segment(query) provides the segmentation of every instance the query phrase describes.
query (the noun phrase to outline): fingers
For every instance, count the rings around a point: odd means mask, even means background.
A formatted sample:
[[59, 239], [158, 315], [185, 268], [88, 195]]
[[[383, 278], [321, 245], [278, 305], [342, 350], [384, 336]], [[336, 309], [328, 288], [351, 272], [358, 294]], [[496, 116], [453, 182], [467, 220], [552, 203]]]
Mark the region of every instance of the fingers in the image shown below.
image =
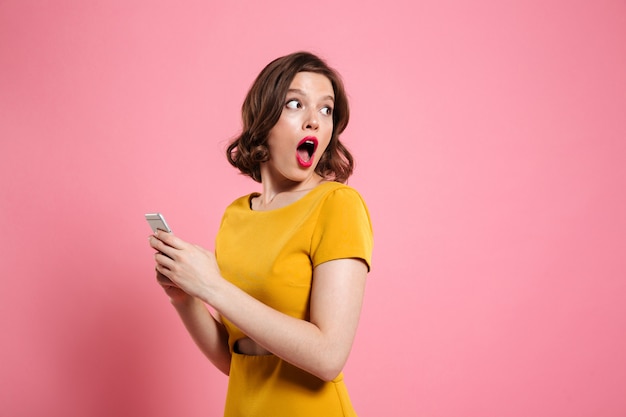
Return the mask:
[[177, 237], [171, 232], [166, 232], [159, 230], [157, 230], [154, 235], [154, 237], [169, 246], [176, 249], [181, 249], [185, 246], [185, 242]]
[[169, 256], [161, 252], [158, 252], [154, 255], [156, 263], [156, 271], [169, 279], [172, 273], [172, 269], [175, 268], [175, 261]]
[[[154, 249], [159, 253], [164, 255], [172, 260], [174, 257], [176, 252], [175, 248], [167, 244], [153, 235], [149, 239], [150, 246]], [[157, 262], [159, 261], [157, 258]]]
[[159, 268], [156, 269], [157, 275], [157, 281], [161, 286], [166, 287], [178, 287], [174, 282], [161, 272], [160, 273]]

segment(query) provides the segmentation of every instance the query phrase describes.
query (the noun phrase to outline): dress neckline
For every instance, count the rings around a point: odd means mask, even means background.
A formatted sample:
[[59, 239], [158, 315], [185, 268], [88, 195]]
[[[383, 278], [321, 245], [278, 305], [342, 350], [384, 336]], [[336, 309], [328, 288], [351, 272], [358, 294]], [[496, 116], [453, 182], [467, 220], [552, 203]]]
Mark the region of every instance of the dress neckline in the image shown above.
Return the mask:
[[327, 187], [329, 183], [330, 184], [340, 185], [342, 184], [334, 181], [324, 181], [312, 188], [307, 190], [303, 195], [292, 202], [280, 207], [275, 208], [266, 210], [254, 210], [252, 207], [252, 200], [257, 197], [261, 195], [261, 193], [255, 192], [248, 195], [247, 202], [247, 208], [249, 212], [258, 213], [271, 213], [281, 211], [287, 209], [296, 205], [308, 199], [315, 194], [320, 190]]

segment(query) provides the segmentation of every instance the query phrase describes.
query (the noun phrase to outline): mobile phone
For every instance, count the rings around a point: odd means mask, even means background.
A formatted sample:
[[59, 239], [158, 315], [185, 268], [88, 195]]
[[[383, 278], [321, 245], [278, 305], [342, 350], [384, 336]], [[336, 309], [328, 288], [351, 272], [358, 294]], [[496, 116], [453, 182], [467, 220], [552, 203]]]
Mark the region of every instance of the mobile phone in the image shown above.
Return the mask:
[[171, 230], [166, 221], [164, 217], [161, 213], [149, 213], [144, 215], [154, 233], [158, 230], [162, 230], [169, 233]]

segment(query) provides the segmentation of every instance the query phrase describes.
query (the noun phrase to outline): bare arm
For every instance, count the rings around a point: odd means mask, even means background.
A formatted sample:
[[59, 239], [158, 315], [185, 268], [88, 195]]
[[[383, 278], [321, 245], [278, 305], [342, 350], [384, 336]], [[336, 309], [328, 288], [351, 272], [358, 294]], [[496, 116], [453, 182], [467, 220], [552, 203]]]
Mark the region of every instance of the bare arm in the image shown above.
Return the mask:
[[157, 269], [187, 292], [212, 306], [258, 344], [284, 360], [324, 380], [333, 380], [342, 369], [350, 352], [358, 324], [364, 292], [367, 268], [363, 261], [354, 259], [341, 259], [324, 263], [315, 268], [311, 298], [311, 322], [291, 317], [269, 307], [250, 296], [221, 277], [212, 253], [167, 234], [159, 233], [158, 237], [162, 242], [153, 242], [153, 247], [169, 256], [157, 255]]
[[170, 280], [158, 271], [156, 279], [170, 297], [170, 301], [177, 311], [188, 332], [200, 350], [219, 370], [228, 376], [230, 369], [230, 354], [228, 346], [228, 335], [222, 323], [214, 317], [203, 302], [199, 299], [191, 296], [184, 292]]
[[325, 263], [315, 268], [311, 305], [311, 322], [299, 320], [279, 312], [261, 303], [226, 281], [216, 285], [215, 289], [201, 295], [212, 305], [258, 344], [288, 362], [324, 380], [333, 380], [343, 368], [350, 351], [359, 320], [367, 270], [365, 264], [360, 261], [351, 259], [342, 259]]
[[230, 370], [230, 360], [231, 358], [228, 346], [228, 336], [224, 327], [217, 319], [212, 316], [210, 312], [201, 300], [194, 298], [188, 304], [182, 305], [175, 305], [177, 311], [187, 330], [196, 344], [206, 357], [224, 374], [228, 375]]

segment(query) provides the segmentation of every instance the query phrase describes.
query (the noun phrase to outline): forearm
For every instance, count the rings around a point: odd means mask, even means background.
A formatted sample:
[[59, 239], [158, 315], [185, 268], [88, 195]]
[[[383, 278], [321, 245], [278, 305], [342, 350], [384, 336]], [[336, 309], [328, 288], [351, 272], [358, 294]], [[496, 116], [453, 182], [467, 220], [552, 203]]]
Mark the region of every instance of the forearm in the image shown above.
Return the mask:
[[202, 352], [219, 370], [228, 376], [230, 368], [230, 354], [228, 346], [228, 336], [224, 327], [211, 313], [201, 300], [196, 298], [192, 298], [184, 303], [173, 303], [184, 325], [196, 344]]
[[267, 306], [228, 282], [224, 282], [216, 292], [205, 300], [258, 344], [282, 359], [324, 380], [333, 380], [342, 369], [348, 356], [354, 334], [345, 334], [340, 336], [332, 332], [326, 332], [317, 325], [311, 322], [291, 317]]

